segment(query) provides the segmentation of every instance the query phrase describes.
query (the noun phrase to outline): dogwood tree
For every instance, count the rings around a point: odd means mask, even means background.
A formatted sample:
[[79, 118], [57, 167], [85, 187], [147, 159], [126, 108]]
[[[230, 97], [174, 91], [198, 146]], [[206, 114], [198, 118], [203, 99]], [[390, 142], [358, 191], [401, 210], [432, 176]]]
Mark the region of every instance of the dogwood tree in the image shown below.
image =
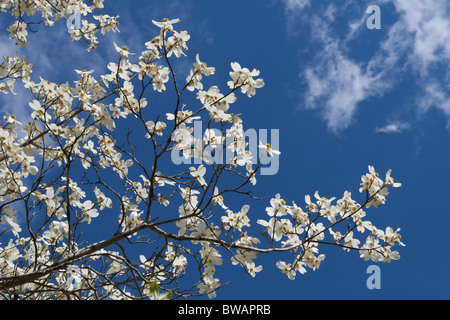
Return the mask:
[[[276, 157], [281, 153], [269, 144], [259, 142], [259, 154], [251, 154], [236, 101], [239, 95], [251, 99], [264, 84], [259, 72], [232, 61], [228, 83], [206, 86], [205, 78], [213, 79], [216, 70], [197, 55], [187, 78], [178, 76], [172, 61], [185, 58], [190, 37], [187, 31], [174, 29], [181, 24], [177, 18], [153, 22], [156, 36], [145, 43], [146, 50], [137, 54], [132, 48], [113, 43], [118, 58], [107, 65], [108, 72], [98, 77], [92, 76], [93, 70], [77, 70], [79, 77], [72, 83], [53, 83], [33, 74], [33, 66], [22, 56], [5, 56], [0, 66], [0, 89], [3, 94], [14, 94], [15, 84], [19, 82], [30, 93], [29, 110], [32, 121], [21, 123], [15, 115], [4, 113], [0, 129], [0, 283], [0, 296], [4, 299], [162, 299], [207, 295], [212, 299], [227, 279], [218, 279], [215, 269], [238, 265], [252, 277], [264, 269], [258, 262], [258, 254], [280, 255], [275, 264], [289, 279], [319, 267], [325, 257], [320, 248], [325, 244], [356, 253], [366, 260], [390, 262], [399, 258], [399, 253], [391, 248], [402, 244], [400, 234], [392, 228], [379, 229], [367, 219], [366, 209], [383, 205], [391, 187], [399, 187], [388, 171], [383, 179], [371, 165], [359, 184], [363, 200], [359, 204], [348, 190], [338, 197], [325, 198], [317, 192], [287, 203], [275, 190], [265, 212], [252, 212], [252, 201], [259, 201], [251, 192], [264, 157]], [[71, 39], [85, 41], [88, 50], [95, 50], [99, 41], [97, 35], [118, 31], [118, 17], [95, 13], [103, 7], [103, 0], [36, 0], [32, 1], [0, 0], [0, 9], [3, 15], [10, 14], [14, 20], [7, 30], [17, 45], [26, 47], [35, 23], [53, 26], [56, 21], [80, 14], [84, 17], [81, 25], [68, 28]], [[158, 115], [152, 107], [152, 97], [171, 91], [171, 108]], [[206, 134], [199, 138], [192, 134], [196, 120], [207, 124]], [[192, 161], [190, 166], [177, 165], [171, 160], [174, 154]], [[225, 162], [214, 161], [216, 154], [225, 151], [230, 155]], [[248, 204], [236, 206], [235, 197], [242, 197]]]

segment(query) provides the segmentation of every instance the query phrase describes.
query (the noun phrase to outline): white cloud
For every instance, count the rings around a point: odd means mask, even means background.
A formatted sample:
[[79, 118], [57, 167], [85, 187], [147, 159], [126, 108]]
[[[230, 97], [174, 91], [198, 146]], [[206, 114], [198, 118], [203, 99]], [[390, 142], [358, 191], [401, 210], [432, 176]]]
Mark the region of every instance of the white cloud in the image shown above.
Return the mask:
[[[310, 10], [302, 16], [302, 23], [307, 22], [311, 27], [311, 38], [319, 45], [317, 49], [313, 47], [315, 58], [300, 75], [307, 83], [304, 103], [309, 108], [319, 110], [329, 129], [335, 132], [346, 129], [355, 121], [358, 109], [365, 101], [374, 96], [381, 97], [394, 88], [406, 73], [422, 89], [412, 93], [417, 104], [411, 107], [423, 112], [432, 107], [440, 109], [450, 119], [450, 86], [445, 86], [443, 79], [450, 79], [450, 72], [447, 67], [450, 61], [450, 3], [446, 0], [380, 0], [377, 4], [382, 5], [389, 3], [394, 6], [381, 6], [382, 28], [386, 35], [374, 53], [364, 61], [355, 60], [356, 55], [349, 48], [363, 36], [368, 36], [364, 25], [367, 18], [365, 10], [369, 2], [348, 2], [340, 4], [318, 4], [317, 11], [312, 15]], [[353, 12], [360, 10], [361, 15], [349, 20], [347, 26], [340, 25], [339, 30], [335, 29], [336, 24], [332, 24], [338, 18], [348, 16], [350, 8]], [[397, 11], [398, 20], [390, 24], [383, 24], [383, 12], [393, 8]], [[377, 130], [380, 132], [395, 132], [407, 129], [405, 125], [395, 122]], [[285, 1], [286, 8], [295, 9], [295, 2]], [[299, 1], [297, 12], [304, 8]], [[288, 28], [295, 29], [291, 24]], [[295, 23], [292, 19], [288, 23]]]
[[450, 92], [449, 87], [444, 87], [440, 82], [431, 80], [428, 84], [424, 84], [424, 88], [422, 94], [416, 98], [419, 113], [422, 114], [426, 112], [431, 108], [435, 108], [441, 111], [445, 115], [447, 119], [447, 123], [446, 127], [450, 130]]
[[314, 36], [316, 40], [322, 48], [319, 52], [312, 67], [307, 67], [302, 76], [307, 81], [308, 89], [305, 95], [306, 107], [312, 109], [320, 109], [329, 129], [335, 132], [341, 131], [351, 125], [359, 103], [370, 97], [382, 93], [389, 88], [389, 81], [379, 81], [383, 75], [382, 71], [374, 69], [371, 64], [364, 64], [353, 61], [346, 53], [347, 41], [334, 38], [330, 35], [331, 31], [327, 28], [327, 22], [320, 18], [316, 17], [312, 23], [312, 27], [314, 31]]
[[299, 34], [299, 31], [297, 27], [299, 22], [300, 24], [304, 20], [300, 15], [303, 13], [304, 9], [311, 6], [310, 0], [272, 0], [273, 3], [281, 3], [284, 8], [284, 12], [286, 20], [287, 33], [291, 36], [295, 36]]
[[410, 128], [410, 126], [408, 123], [399, 121], [393, 121], [380, 128], [376, 128], [375, 131], [379, 133], [400, 133]]
[[408, 35], [413, 37], [412, 49], [410, 58], [414, 60], [414, 64], [416, 68], [421, 68], [423, 72], [431, 63], [450, 59], [450, 8], [448, 0], [392, 0], [401, 17], [396, 24], [401, 24], [404, 30], [403, 38]]
[[9, 37], [5, 35], [0, 35], [0, 57], [9, 56], [14, 56], [14, 55], [17, 50], [17, 46], [13, 43], [15, 43], [13, 40], [9, 39]]
[[336, 8], [334, 4], [330, 4], [327, 8], [325, 12], [324, 11], [324, 16], [326, 16], [330, 21], [334, 21], [335, 19]]
[[310, 5], [310, 0], [284, 0], [285, 6], [287, 10], [291, 12], [295, 12], [300, 11], [305, 8], [305, 7]]
[[323, 66], [306, 69], [305, 76], [308, 82], [309, 88], [307, 95], [307, 107], [312, 108], [324, 108], [323, 115], [329, 128], [333, 131], [337, 132], [349, 126], [353, 118], [358, 103], [375, 92], [371, 89], [375, 84], [373, 79], [363, 71], [359, 65], [353, 62], [338, 52], [335, 57], [329, 57], [330, 60], [324, 58], [323, 62], [326, 63]]
[[401, 25], [404, 29], [404, 40], [407, 33], [411, 38], [408, 53], [408, 64], [417, 74], [416, 80], [418, 85], [422, 88], [415, 96], [416, 106], [419, 112], [423, 113], [433, 107], [441, 110], [447, 118], [447, 127], [450, 128], [450, 88], [448, 85], [448, 79], [450, 79], [450, 71], [448, 68], [450, 61], [450, 3], [446, 0], [394, 0], [394, 4], [401, 15], [401, 19], [396, 23]]

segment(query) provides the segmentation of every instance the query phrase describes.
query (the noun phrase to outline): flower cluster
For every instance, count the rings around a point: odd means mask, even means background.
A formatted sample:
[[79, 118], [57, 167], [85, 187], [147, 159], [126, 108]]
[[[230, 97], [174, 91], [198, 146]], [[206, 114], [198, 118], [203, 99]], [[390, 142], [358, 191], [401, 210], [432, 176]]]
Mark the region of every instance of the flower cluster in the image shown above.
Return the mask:
[[15, 83], [16, 79], [20, 78], [24, 81], [25, 85], [30, 81], [30, 75], [32, 71], [32, 65], [25, 60], [18, 57], [17, 52], [13, 57], [5, 56], [3, 61], [0, 65], [0, 80], [1, 78], [0, 87], [0, 92], [7, 94], [9, 90], [9, 92], [15, 94]]
[[[74, 15], [85, 16], [95, 10], [104, 8], [103, 0], [98, 0], [90, 1], [90, 6], [81, 0], [67, 1], [60, 0], [50, 1], [37, 0], [33, 1], [25, 1], [15, 0], [11, 1], [0, 1], [0, 12], [8, 12], [17, 19], [6, 29], [10, 32], [9, 37], [17, 40], [16, 44], [19, 46], [27, 46], [27, 38], [29, 34], [27, 30], [31, 24], [42, 23], [47, 26], [53, 26], [59, 19], [70, 19]], [[118, 16], [114, 17], [107, 15], [94, 15], [93, 17], [98, 23], [90, 23], [85, 19], [81, 20], [81, 25], [79, 26], [72, 24], [68, 29], [72, 40], [77, 40], [84, 39], [89, 45], [88, 50], [95, 49], [99, 42], [96, 35], [99, 30], [102, 35], [109, 31], [118, 31]], [[43, 18], [39, 21], [26, 21], [29, 19], [33, 19], [38, 16]]]
[[232, 79], [232, 80], [228, 82], [228, 87], [233, 88], [240, 87], [243, 94], [247, 93], [246, 94], [250, 97], [254, 96], [257, 88], [260, 88], [264, 86], [264, 81], [260, 78], [255, 80], [254, 78], [260, 74], [259, 70], [254, 69], [250, 72], [248, 68], [241, 68], [240, 64], [234, 61], [231, 65], [233, 71], [229, 73]]
[[[385, 202], [389, 187], [400, 187], [401, 183], [396, 183], [391, 176], [391, 170], [387, 171], [385, 181], [380, 179], [373, 166], [369, 166], [369, 173], [363, 176], [360, 188], [361, 192], [367, 191], [368, 197], [366, 202], [362, 205], [353, 200], [350, 192], [346, 191], [341, 199], [321, 197], [317, 191], [314, 195], [314, 203], [309, 195], [305, 195], [305, 205], [304, 209], [295, 204], [289, 205], [277, 194], [270, 202], [271, 206], [265, 209], [270, 218], [268, 221], [261, 219], [256, 222], [265, 227], [265, 232], [271, 242], [280, 242], [281, 246], [292, 251], [295, 257], [292, 263], [281, 261], [277, 262], [277, 267], [291, 279], [295, 279], [296, 271], [302, 274], [306, 272], [306, 266], [314, 270], [318, 269], [325, 256], [319, 253], [318, 245], [325, 240], [328, 233], [331, 237], [331, 242], [342, 247], [345, 251], [358, 250], [362, 259], [369, 260], [387, 262], [401, 258], [399, 253], [390, 249], [396, 244], [403, 245], [400, 234], [389, 227], [385, 231], [378, 228], [369, 221], [364, 219], [366, 213], [363, 209], [372, 206], [378, 207]], [[360, 245], [361, 241], [355, 237], [354, 229], [359, 233], [369, 232], [364, 244]], [[327, 219], [328, 226], [323, 223], [319, 218]], [[335, 230], [342, 225], [346, 226], [340, 231]]]

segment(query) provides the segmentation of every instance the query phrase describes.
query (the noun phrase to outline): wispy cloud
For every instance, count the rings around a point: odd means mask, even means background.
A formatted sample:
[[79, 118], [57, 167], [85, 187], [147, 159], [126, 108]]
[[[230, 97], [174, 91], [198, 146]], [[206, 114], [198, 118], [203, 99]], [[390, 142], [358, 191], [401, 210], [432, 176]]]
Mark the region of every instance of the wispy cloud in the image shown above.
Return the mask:
[[411, 58], [420, 63], [418, 68], [426, 68], [431, 63], [443, 60], [448, 60], [450, 57], [450, 3], [446, 0], [392, 0], [401, 16], [398, 22], [403, 25], [406, 34], [412, 35], [414, 39]]
[[339, 131], [348, 127], [351, 123], [358, 104], [360, 102], [376, 92], [372, 88], [376, 86], [375, 81], [361, 66], [344, 56], [341, 52], [337, 51], [333, 56], [323, 55], [320, 63], [317, 67], [307, 68], [304, 75], [307, 81], [309, 89], [306, 96], [306, 106], [315, 109], [320, 108], [329, 128], [335, 132]]
[[416, 97], [417, 105], [419, 106], [418, 110], [419, 114], [423, 114], [427, 112], [430, 108], [435, 108], [439, 110], [443, 113], [446, 118], [447, 122], [446, 126], [450, 131], [450, 87], [445, 85], [438, 81], [430, 79], [428, 84], [424, 84], [423, 90], [420, 95]]
[[342, 39], [332, 36], [328, 21], [316, 16], [311, 21], [311, 26], [314, 31], [313, 38], [320, 48], [313, 63], [300, 75], [306, 80], [308, 89], [305, 94], [306, 107], [312, 109], [319, 109], [330, 130], [337, 133], [351, 125], [359, 103], [370, 97], [382, 94], [389, 89], [389, 81], [382, 81], [385, 71], [375, 69], [371, 63], [363, 63], [357, 62], [350, 58], [348, 52], [348, 37]]
[[310, 0], [284, 0], [284, 5], [285, 3], [286, 10], [292, 13], [300, 11], [305, 8], [305, 7], [310, 5]]
[[272, 3], [280, 4], [283, 6], [286, 23], [287, 33], [292, 36], [295, 36], [299, 34], [298, 26], [298, 22], [304, 21], [302, 20], [301, 15], [305, 9], [311, 7], [311, 3], [310, 0], [272, 0]]
[[382, 127], [378, 128], [375, 129], [376, 132], [381, 133], [400, 133], [410, 128], [410, 124], [409, 124], [405, 122], [397, 121], [393, 121]]
[[[301, 78], [306, 81], [307, 87], [302, 104], [319, 111], [331, 131], [336, 132], [346, 129], [355, 121], [358, 108], [371, 97], [382, 97], [387, 93], [396, 89], [396, 84], [402, 81], [403, 76], [408, 75], [421, 90], [413, 92], [416, 110], [425, 111], [432, 107], [440, 109], [450, 120], [450, 87], [445, 84], [450, 77], [450, 72], [447, 67], [450, 61], [450, 3], [446, 0], [382, 0], [374, 2], [382, 6], [382, 20], [384, 11], [395, 9], [398, 19], [388, 24], [382, 24], [384, 37], [377, 45], [373, 54], [364, 60], [355, 60], [361, 58], [351, 49], [356, 41], [360, 41], [362, 36], [366, 35], [365, 22], [368, 16], [365, 9], [375, 1], [349, 1], [341, 4], [331, 3], [308, 3], [313, 9], [302, 15], [302, 23], [308, 23], [311, 28], [311, 36], [315, 57], [301, 73]], [[303, 13], [307, 2], [284, 1], [288, 17], [297, 14]], [[386, 126], [379, 128], [379, 132], [398, 132], [407, 128], [399, 123], [390, 123]], [[336, 19], [347, 23], [335, 24]], [[362, 12], [358, 17], [354, 12]], [[291, 18], [288, 23], [296, 23]], [[288, 28], [294, 29], [292, 25]]]
[[450, 3], [445, 0], [394, 0], [394, 4], [401, 15], [401, 19], [398, 23], [404, 28], [404, 34], [409, 35], [410, 39], [410, 44], [408, 52], [408, 64], [416, 74], [416, 81], [421, 90], [417, 93], [415, 98], [418, 111], [423, 113], [433, 107], [441, 110], [447, 118], [447, 127], [450, 128], [450, 86], [448, 85], [450, 77], [450, 71], [448, 68], [450, 61]]

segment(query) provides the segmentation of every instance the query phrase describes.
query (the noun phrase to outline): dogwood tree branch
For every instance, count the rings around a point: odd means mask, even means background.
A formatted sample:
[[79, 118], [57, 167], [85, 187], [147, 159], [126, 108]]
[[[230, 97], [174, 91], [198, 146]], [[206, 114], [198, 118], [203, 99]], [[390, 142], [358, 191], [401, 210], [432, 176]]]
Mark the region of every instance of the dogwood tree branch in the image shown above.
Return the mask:
[[[248, 69], [235, 62], [231, 62], [230, 79], [223, 90], [219, 84], [206, 85], [215, 73], [215, 68], [207, 65], [197, 54], [188, 75], [183, 80], [176, 70], [175, 60], [184, 58], [190, 36], [187, 31], [175, 30], [179, 19], [152, 21], [156, 31], [139, 55], [130, 48], [112, 43], [118, 58], [106, 65], [108, 72], [95, 78], [92, 70], [75, 70], [77, 76], [72, 85], [51, 82], [40, 77], [38, 83], [31, 79], [32, 66], [24, 58], [6, 57], [0, 68], [0, 91], [5, 94], [13, 92], [16, 81], [20, 81], [33, 98], [29, 103], [31, 120], [24, 124], [14, 115], [6, 115], [0, 125], [0, 224], [5, 227], [0, 232], [0, 296], [6, 299], [151, 299], [158, 297], [189, 297], [203, 295], [213, 298], [224, 283], [217, 275], [218, 266], [237, 265], [254, 278], [264, 267], [258, 264], [258, 254], [273, 255], [276, 266], [290, 279], [320, 267], [325, 256], [320, 250], [325, 244], [358, 253], [365, 260], [390, 262], [401, 257], [393, 246], [402, 245], [400, 232], [389, 227], [381, 230], [368, 220], [366, 210], [383, 206], [391, 189], [401, 186], [391, 176], [391, 171], [382, 179], [371, 165], [359, 183], [359, 191], [366, 196], [360, 205], [347, 190], [342, 196], [327, 198], [316, 192], [301, 199], [304, 204], [288, 203], [276, 191], [263, 210], [252, 204], [266, 200], [254, 194], [253, 186], [257, 183], [264, 162], [282, 154], [269, 143], [255, 142], [248, 137], [236, 103], [239, 94], [252, 98], [265, 84], [258, 69]], [[0, 0], [1, 14], [18, 12], [8, 30], [19, 46], [26, 46], [34, 14], [28, 17], [25, 12], [42, 13], [40, 24], [51, 26], [58, 20], [80, 13], [83, 17], [82, 25], [67, 28], [73, 41], [83, 39], [88, 43], [88, 50], [94, 50], [98, 43], [97, 34], [118, 30], [116, 17], [89, 14], [103, 6], [103, 1], [72, 1], [69, 7], [65, 1], [35, 1], [30, 3]], [[168, 99], [167, 109], [159, 109], [156, 97]], [[165, 293], [155, 295], [156, 286]]]

